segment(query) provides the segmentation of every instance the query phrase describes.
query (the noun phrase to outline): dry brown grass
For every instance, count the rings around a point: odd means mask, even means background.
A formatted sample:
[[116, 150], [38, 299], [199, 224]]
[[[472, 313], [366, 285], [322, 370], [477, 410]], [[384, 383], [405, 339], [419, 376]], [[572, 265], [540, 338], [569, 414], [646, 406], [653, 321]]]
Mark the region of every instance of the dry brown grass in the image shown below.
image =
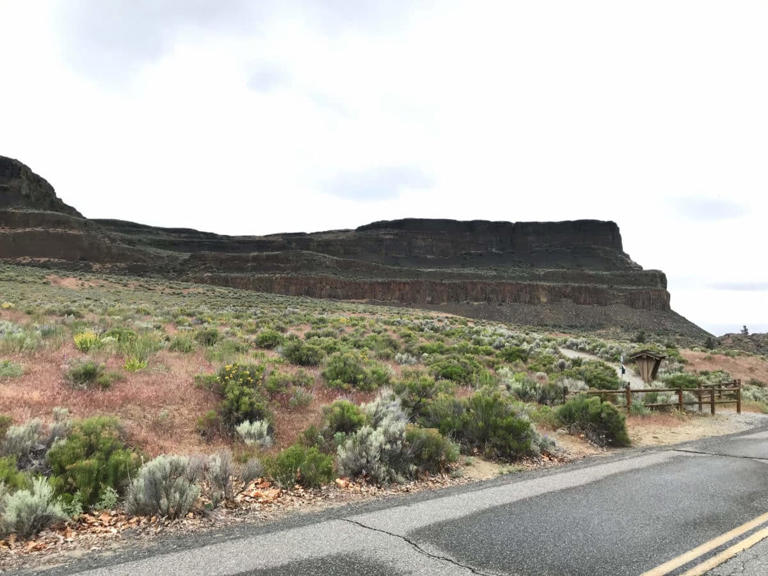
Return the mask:
[[751, 378], [768, 384], [768, 360], [758, 356], [745, 356], [731, 357], [720, 354], [687, 350], [681, 350], [681, 354], [688, 363], [688, 369], [698, 371], [705, 371], [724, 370], [730, 373], [734, 378], [741, 379], [745, 385]]
[[[197, 419], [208, 410], [215, 408], [217, 401], [212, 392], [195, 387], [194, 377], [197, 373], [213, 371], [213, 367], [206, 361], [201, 353], [183, 355], [162, 351], [154, 356], [146, 370], [125, 374], [125, 379], [114, 383], [108, 390], [75, 390], [67, 383], [64, 376], [67, 366], [74, 361], [86, 357], [69, 342], [56, 351], [40, 351], [33, 354], [13, 355], [9, 358], [25, 367], [25, 373], [22, 377], [0, 383], [0, 413], [8, 414], [18, 423], [37, 417], [50, 421], [53, 408], [59, 406], [67, 408], [73, 416], [81, 418], [96, 415], [114, 415], [119, 417], [132, 441], [150, 455], [168, 452], [215, 451], [219, 446], [206, 444], [196, 430]], [[106, 359], [107, 370], [118, 371], [123, 361], [119, 356]]]

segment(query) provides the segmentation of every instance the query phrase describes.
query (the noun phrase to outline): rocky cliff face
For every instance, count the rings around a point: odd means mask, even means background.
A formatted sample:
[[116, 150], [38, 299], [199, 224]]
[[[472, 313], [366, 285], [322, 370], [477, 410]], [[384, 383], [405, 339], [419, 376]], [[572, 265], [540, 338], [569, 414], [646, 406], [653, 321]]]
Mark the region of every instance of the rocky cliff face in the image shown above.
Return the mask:
[[15, 160], [0, 158], [0, 259], [46, 266], [149, 274], [284, 294], [408, 305], [526, 324], [594, 328], [618, 326], [626, 330], [642, 329], [702, 336], [707, 334], [671, 311], [664, 273], [644, 270], [625, 253], [617, 224], [591, 220], [544, 223], [524, 223], [411, 219], [374, 223], [355, 229], [306, 234], [234, 237], [181, 229], [156, 228], [117, 220], [88, 220], [59, 200], [48, 183]]
[[53, 188], [46, 180], [31, 171], [27, 166], [16, 160], [0, 156], [0, 209], [42, 210], [62, 213], [81, 217], [80, 213], [64, 203], [57, 197]]

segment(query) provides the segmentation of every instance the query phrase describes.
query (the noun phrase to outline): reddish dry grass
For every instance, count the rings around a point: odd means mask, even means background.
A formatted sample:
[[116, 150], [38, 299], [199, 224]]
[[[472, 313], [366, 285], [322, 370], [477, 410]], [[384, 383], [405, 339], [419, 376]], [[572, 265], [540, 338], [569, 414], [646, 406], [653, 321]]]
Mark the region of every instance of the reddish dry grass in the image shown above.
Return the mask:
[[686, 350], [681, 350], [681, 354], [688, 362], [688, 366], [691, 370], [702, 371], [724, 370], [729, 372], [734, 378], [741, 379], [744, 385], [751, 379], [755, 379], [764, 383], [768, 384], [768, 360], [757, 356], [749, 356], [729, 357], [724, 355]]
[[[197, 419], [217, 406], [218, 398], [210, 391], [195, 386], [194, 378], [197, 374], [214, 372], [216, 367], [206, 360], [202, 350], [190, 355], [161, 351], [151, 358], [147, 369], [134, 373], [125, 373], [122, 369], [123, 358], [99, 353], [84, 354], [78, 351], [70, 340], [57, 350], [41, 350], [31, 354], [11, 354], [10, 360], [23, 366], [25, 371], [22, 377], [0, 383], [0, 413], [10, 415], [17, 424], [36, 417], [50, 423], [53, 407], [66, 407], [76, 419], [99, 415], [114, 415], [120, 419], [132, 443], [151, 457], [163, 453], [212, 453], [228, 445], [226, 438], [207, 442], [196, 430]], [[281, 365], [278, 370], [289, 375], [303, 370], [316, 380], [312, 390], [315, 397], [308, 407], [291, 409], [289, 404], [290, 394], [279, 395], [272, 403], [275, 415], [276, 441], [275, 450], [294, 444], [301, 433], [311, 425], [322, 425], [322, 407], [344, 396], [357, 404], [371, 400], [376, 393], [350, 392], [325, 388], [320, 382], [320, 369]], [[73, 362], [89, 358], [106, 365], [107, 370], [125, 374], [125, 379], [114, 383], [108, 390], [75, 390], [65, 379], [66, 370]], [[264, 351], [267, 357], [273, 358], [279, 356], [274, 350]], [[4, 311], [3, 317], [9, 318], [11, 311]]]
[[289, 396], [285, 395], [277, 400], [274, 412], [275, 417], [274, 424], [276, 430], [275, 439], [275, 448], [282, 449], [295, 443], [303, 431], [311, 425], [321, 427], [323, 419], [323, 407], [343, 397], [357, 404], [369, 402], [376, 396], [375, 392], [346, 391], [329, 389], [319, 385], [315, 385], [312, 391], [314, 399], [308, 407], [294, 410], [289, 407]]
[[[13, 354], [11, 360], [22, 365], [26, 371], [22, 377], [0, 383], [0, 413], [8, 414], [18, 423], [37, 417], [49, 421], [54, 407], [60, 406], [68, 409], [72, 415], [79, 418], [97, 415], [116, 415], [123, 424], [131, 441], [152, 456], [164, 452], [214, 452], [220, 445], [206, 443], [196, 431], [197, 419], [207, 411], [215, 408], [217, 401], [212, 392], [194, 386], [194, 376], [198, 373], [214, 370], [201, 354], [182, 355], [163, 351], [153, 357], [148, 368], [140, 372], [126, 374], [126, 378], [113, 384], [109, 390], [75, 390], [65, 380], [64, 375], [68, 365], [86, 356], [75, 349], [70, 341], [56, 351], [40, 351], [31, 355]], [[123, 362], [120, 357], [105, 359], [108, 370], [118, 370]]]

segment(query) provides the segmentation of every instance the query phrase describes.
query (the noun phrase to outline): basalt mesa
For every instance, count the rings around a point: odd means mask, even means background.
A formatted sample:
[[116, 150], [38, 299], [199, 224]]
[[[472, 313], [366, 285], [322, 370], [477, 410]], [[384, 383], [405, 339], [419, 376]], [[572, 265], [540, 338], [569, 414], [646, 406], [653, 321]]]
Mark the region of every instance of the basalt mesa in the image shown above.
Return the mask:
[[405, 305], [518, 324], [568, 328], [646, 330], [702, 338], [708, 334], [671, 310], [665, 274], [658, 270], [644, 270], [624, 252], [619, 228], [614, 222], [591, 220], [556, 222], [505, 222], [411, 219], [377, 222], [351, 230], [257, 236], [226, 236], [186, 229], [153, 227], [125, 221], [88, 219], [59, 199], [50, 183], [16, 160], [0, 156], [0, 258], [11, 262], [61, 269], [151, 275], [281, 294]]

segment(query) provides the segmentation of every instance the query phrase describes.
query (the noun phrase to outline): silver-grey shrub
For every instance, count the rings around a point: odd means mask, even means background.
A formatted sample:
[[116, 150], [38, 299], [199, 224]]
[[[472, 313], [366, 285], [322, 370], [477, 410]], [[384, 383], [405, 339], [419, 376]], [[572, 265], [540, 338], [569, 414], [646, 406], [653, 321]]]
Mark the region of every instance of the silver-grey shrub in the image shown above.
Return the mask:
[[400, 400], [389, 391], [385, 390], [372, 402], [362, 407], [370, 424], [364, 426], [350, 436], [337, 450], [337, 465], [340, 473], [349, 477], [364, 476], [381, 483], [400, 482], [414, 471], [410, 463], [405, 445], [405, 430], [407, 418], [401, 407]]
[[38, 419], [33, 419], [21, 425], [9, 427], [7, 431], [0, 450], [3, 455], [11, 455], [17, 457], [20, 464], [30, 459], [32, 454], [45, 446], [41, 443], [42, 431], [42, 422]]
[[250, 458], [247, 462], [239, 466], [238, 469], [239, 475], [242, 481], [247, 484], [252, 481], [264, 476], [265, 470], [263, 463], [257, 458]]
[[156, 515], [172, 518], [185, 516], [194, 504], [200, 494], [200, 490], [196, 483], [195, 475], [190, 469], [189, 458], [183, 456], [161, 455], [147, 463], [140, 469], [137, 477], [129, 487], [126, 497], [126, 509], [130, 514], [150, 516]]
[[250, 421], [246, 420], [236, 426], [235, 430], [239, 437], [248, 445], [255, 445], [262, 448], [269, 447], [273, 444], [273, 439], [269, 432], [269, 422], [262, 420]]
[[22, 537], [28, 537], [38, 533], [43, 529], [56, 522], [65, 520], [67, 517], [60, 504], [54, 496], [53, 490], [46, 478], [38, 477], [34, 479], [30, 490], [19, 490], [12, 494], [6, 493], [1, 496], [2, 500], [0, 507], [0, 532], [15, 533]]
[[231, 500], [234, 496], [234, 489], [232, 480], [233, 470], [233, 463], [231, 455], [227, 450], [210, 456], [206, 465], [204, 475], [210, 491], [209, 496], [213, 506], [216, 507], [222, 500]]

